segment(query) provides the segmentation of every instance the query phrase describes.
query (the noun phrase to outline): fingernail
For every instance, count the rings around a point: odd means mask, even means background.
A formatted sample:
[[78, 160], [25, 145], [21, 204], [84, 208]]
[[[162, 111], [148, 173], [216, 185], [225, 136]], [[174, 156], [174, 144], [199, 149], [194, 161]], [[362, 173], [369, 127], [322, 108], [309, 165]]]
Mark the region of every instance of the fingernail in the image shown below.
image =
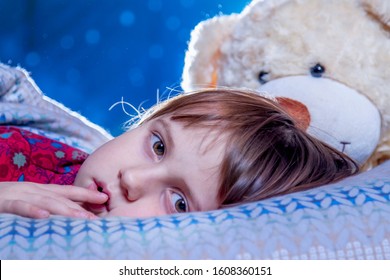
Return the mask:
[[39, 218], [47, 218], [51, 215], [50, 214], [48, 211], [40, 209], [39, 211], [38, 209], [38, 214]]
[[75, 212], [76, 216], [82, 218], [86, 218], [87, 220], [90, 216], [91, 215], [87, 212], [82, 211], [79, 211]]
[[104, 193], [100, 193], [99, 191], [99, 197], [106, 199], [108, 198], [108, 195]]
[[89, 214], [89, 219], [94, 220], [99, 219], [99, 217], [93, 214], [91, 214], [90, 216]]

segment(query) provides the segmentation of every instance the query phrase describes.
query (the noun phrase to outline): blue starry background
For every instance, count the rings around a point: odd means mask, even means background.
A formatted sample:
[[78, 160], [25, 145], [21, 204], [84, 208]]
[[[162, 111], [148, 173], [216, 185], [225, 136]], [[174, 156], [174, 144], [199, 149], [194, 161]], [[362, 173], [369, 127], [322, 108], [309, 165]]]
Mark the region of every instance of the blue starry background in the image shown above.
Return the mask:
[[123, 99], [137, 107], [148, 108], [156, 102], [157, 91], [162, 96], [168, 92], [167, 88], [179, 87], [184, 61], [184, 57], [191, 31], [198, 22], [222, 14], [239, 13], [250, 0], [89, 0], [0, 0], [0, 61], [14, 66], [18, 65], [26, 68], [44, 93], [85, 116], [91, 121], [100, 125], [117, 137], [123, 130], [123, 123], [129, 118], [122, 110], [120, 105], [108, 110], [115, 103]]

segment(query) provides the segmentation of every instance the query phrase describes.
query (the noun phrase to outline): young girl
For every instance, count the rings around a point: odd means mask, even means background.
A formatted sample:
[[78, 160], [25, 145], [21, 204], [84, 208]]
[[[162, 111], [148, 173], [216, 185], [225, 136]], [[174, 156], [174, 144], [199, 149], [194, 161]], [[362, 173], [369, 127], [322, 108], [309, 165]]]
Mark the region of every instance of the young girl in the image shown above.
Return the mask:
[[[299, 128], [299, 126], [277, 102], [254, 93], [241, 90], [224, 88], [220, 89], [210, 89], [179, 95], [157, 105], [149, 110], [126, 132], [105, 144], [88, 156], [84, 153], [66, 145], [13, 127], [3, 127], [0, 133], [1, 142], [0, 153], [12, 155], [1, 160], [0, 175], [0, 212], [17, 214], [34, 218], [45, 218], [52, 214], [87, 218], [115, 216], [145, 217], [195, 211], [207, 211], [264, 199], [293, 192], [305, 190], [336, 181], [358, 172], [358, 167], [350, 158], [315, 139]], [[28, 148], [20, 148], [24, 141]], [[7, 172], [2, 171], [6, 166]]]

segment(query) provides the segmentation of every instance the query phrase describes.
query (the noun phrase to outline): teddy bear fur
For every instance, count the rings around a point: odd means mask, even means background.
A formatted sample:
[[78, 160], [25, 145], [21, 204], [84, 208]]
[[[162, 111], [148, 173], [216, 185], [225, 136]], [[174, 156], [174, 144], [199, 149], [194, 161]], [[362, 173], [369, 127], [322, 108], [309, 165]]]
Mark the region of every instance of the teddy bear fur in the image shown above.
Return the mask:
[[390, 1], [386, 0], [253, 0], [241, 13], [237, 14], [217, 16], [199, 23], [192, 32], [186, 56], [182, 79], [182, 88], [187, 91], [203, 87], [214, 87], [218, 86], [241, 87], [257, 90], [261, 89], [262, 84], [285, 77], [310, 75], [310, 69], [319, 62], [326, 70], [320, 77], [338, 82], [356, 91], [369, 99], [379, 111], [381, 120], [380, 131], [380, 138], [366, 165], [375, 166], [390, 157]]

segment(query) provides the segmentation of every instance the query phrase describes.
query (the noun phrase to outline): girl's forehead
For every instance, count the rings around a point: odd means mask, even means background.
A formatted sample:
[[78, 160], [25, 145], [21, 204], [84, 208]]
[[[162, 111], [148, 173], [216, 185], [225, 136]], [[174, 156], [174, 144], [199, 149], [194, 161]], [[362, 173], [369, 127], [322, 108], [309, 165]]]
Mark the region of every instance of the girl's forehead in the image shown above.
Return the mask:
[[225, 156], [228, 142], [228, 136], [215, 130], [211, 130], [208, 128], [195, 128], [194, 133], [189, 135], [191, 139], [195, 139], [197, 151], [197, 155], [200, 157], [207, 157], [211, 161], [216, 160], [215, 162], [219, 166]]
[[169, 134], [169, 138], [173, 139], [174, 142], [184, 142], [181, 144], [191, 144], [192, 148], [196, 148], [196, 150], [202, 154], [206, 153], [215, 148], [215, 145], [221, 146], [226, 146], [227, 141], [228, 137], [228, 133], [223, 131], [221, 127], [214, 122], [206, 121], [201, 122], [191, 121], [187, 119], [177, 119], [172, 115], [165, 115], [149, 121], [156, 123], [160, 126]]

